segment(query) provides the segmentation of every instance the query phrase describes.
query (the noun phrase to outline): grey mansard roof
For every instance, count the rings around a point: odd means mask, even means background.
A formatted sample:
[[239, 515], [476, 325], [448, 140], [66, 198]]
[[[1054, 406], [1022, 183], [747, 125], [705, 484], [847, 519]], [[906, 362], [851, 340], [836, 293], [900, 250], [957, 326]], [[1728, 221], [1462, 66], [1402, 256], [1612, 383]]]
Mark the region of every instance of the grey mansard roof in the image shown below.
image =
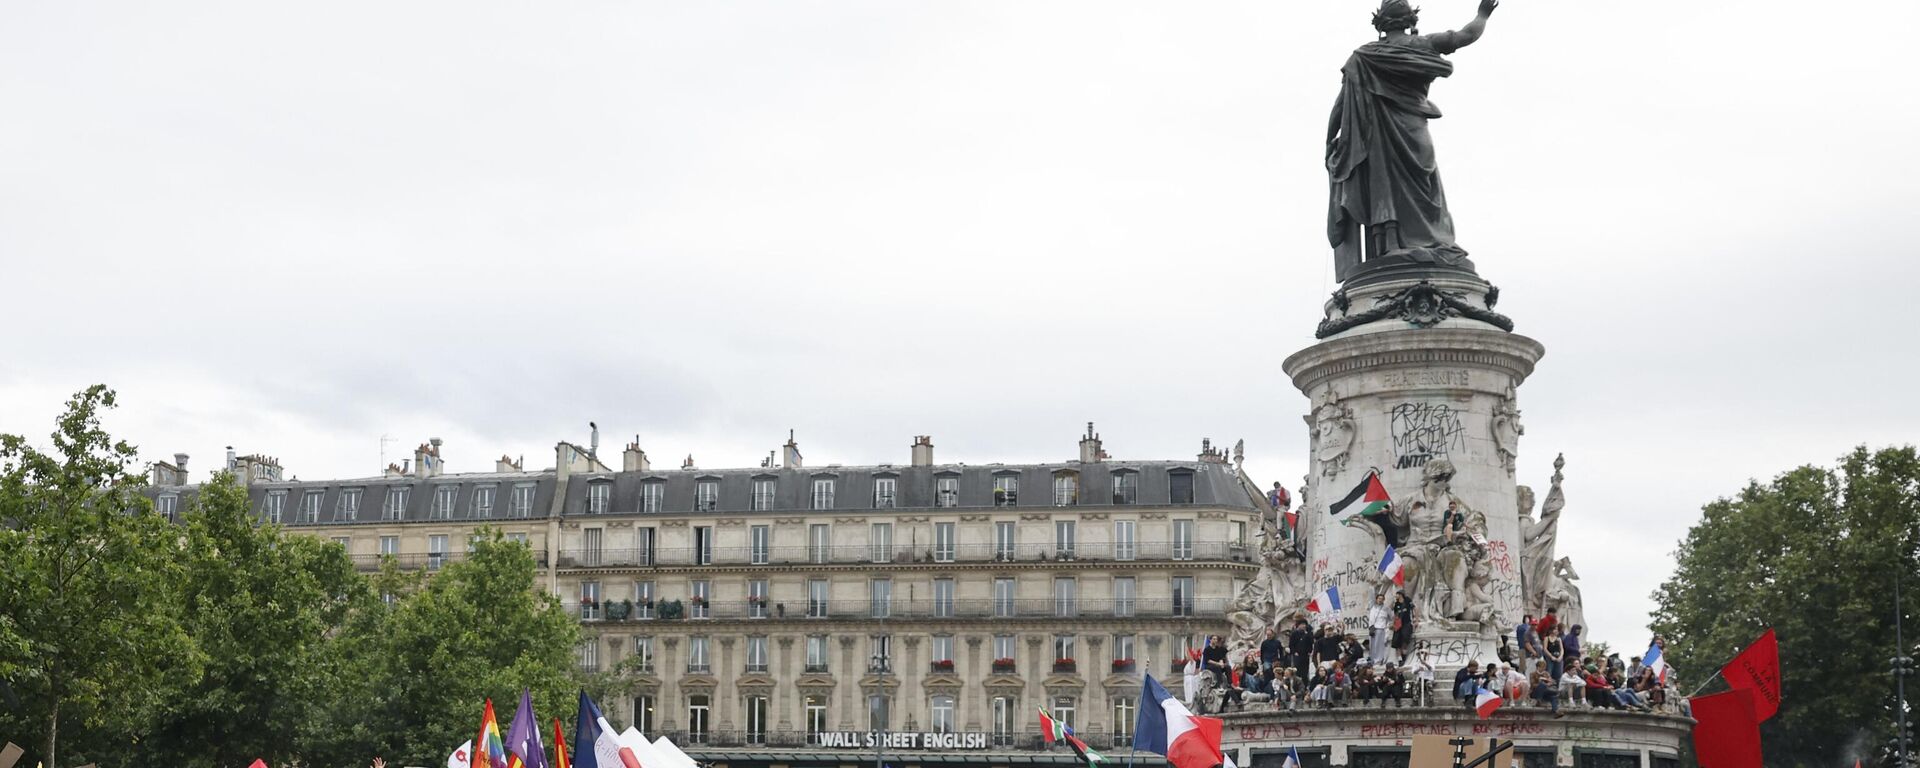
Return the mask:
[[594, 483], [613, 483], [608, 514], [640, 513], [643, 484], [664, 483], [660, 514], [694, 512], [697, 483], [718, 482], [717, 512], [750, 512], [754, 481], [775, 480], [774, 512], [811, 511], [813, 480], [834, 480], [834, 503], [829, 510], [874, 510], [874, 489], [878, 478], [895, 478], [895, 509], [926, 509], [936, 507], [936, 478], [956, 478], [959, 508], [994, 508], [993, 490], [996, 477], [1018, 477], [1017, 508], [1053, 506], [1053, 476], [1064, 471], [1079, 474], [1080, 506], [1112, 505], [1113, 475], [1132, 472], [1136, 486], [1134, 506], [1170, 505], [1170, 475], [1189, 472], [1194, 478], [1192, 504], [1256, 509], [1256, 502], [1242, 487], [1236, 472], [1228, 465], [1196, 462], [1108, 462], [1086, 464], [1078, 463], [1020, 465], [848, 466], [623, 472], [576, 475], [567, 486], [563, 515], [586, 514], [589, 488]]
[[[1108, 461], [1096, 463], [1011, 464], [908, 466], [879, 465], [793, 468], [683, 469], [569, 474], [560, 511], [563, 516], [588, 515], [589, 488], [603, 483], [611, 486], [607, 515], [640, 514], [643, 487], [657, 483], [662, 489], [661, 515], [712, 514], [774, 514], [812, 511], [813, 480], [830, 478], [834, 483], [834, 504], [823, 511], [875, 511], [874, 488], [879, 477], [895, 479], [894, 511], [935, 509], [936, 479], [951, 478], [957, 480], [957, 508], [993, 508], [995, 478], [1017, 476], [1019, 493], [1014, 508], [1053, 508], [1053, 477], [1061, 472], [1078, 474], [1079, 506], [1116, 506], [1114, 476], [1131, 473], [1135, 482], [1134, 506], [1170, 506], [1172, 475], [1189, 473], [1194, 480], [1191, 505], [1253, 510], [1262, 508], [1258, 495], [1230, 465], [1195, 461]], [[283, 495], [282, 522], [290, 526], [396, 522], [385, 514], [388, 496], [406, 488], [406, 507], [397, 522], [432, 521], [433, 504], [442, 487], [456, 490], [450, 521], [474, 521], [474, 496], [480, 487], [495, 489], [491, 520], [521, 519], [510, 510], [513, 488], [530, 485], [535, 493], [525, 518], [549, 518], [560, 486], [555, 470], [537, 472], [473, 473], [424, 478], [408, 476], [315, 481], [254, 482], [248, 490], [254, 512], [265, 517], [268, 496]], [[754, 482], [773, 479], [776, 488], [772, 510], [751, 510]], [[718, 483], [718, 504], [711, 512], [695, 510], [696, 484], [704, 482]], [[178, 494], [183, 512], [198, 486], [148, 488], [147, 495]], [[350, 489], [361, 492], [357, 514], [350, 520], [342, 518], [341, 495]], [[317, 520], [301, 520], [301, 501], [312, 492], [320, 495]]]

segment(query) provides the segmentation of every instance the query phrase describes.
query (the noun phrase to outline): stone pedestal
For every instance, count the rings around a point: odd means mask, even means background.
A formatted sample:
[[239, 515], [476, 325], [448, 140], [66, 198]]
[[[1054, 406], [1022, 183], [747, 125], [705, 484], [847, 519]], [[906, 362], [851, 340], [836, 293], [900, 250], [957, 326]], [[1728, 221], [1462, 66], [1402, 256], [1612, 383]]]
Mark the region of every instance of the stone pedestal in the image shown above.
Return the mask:
[[[1484, 571], [1474, 589], [1454, 591], [1450, 583], [1410, 578], [1407, 585], [1424, 609], [1415, 636], [1459, 658], [1435, 659], [1450, 668], [1472, 658], [1487, 662], [1523, 611], [1514, 465], [1521, 431], [1515, 393], [1545, 352], [1542, 344], [1501, 328], [1511, 325], [1488, 308], [1497, 291], [1478, 281], [1447, 282], [1403, 281], [1366, 286], [1354, 295], [1338, 294], [1327, 306], [1326, 339], [1287, 358], [1283, 368], [1314, 405], [1307, 421], [1311, 431], [1311, 467], [1299, 523], [1313, 592], [1337, 585], [1344, 607], [1341, 620], [1364, 638], [1366, 612], [1379, 585], [1375, 575], [1384, 550], [1384, 534], [1371, 524], [1340, 525], [1329, 516], [1329, 509], [1375, 470], [1400, 511], [1423, 499], [1429, 506], [1410, 522], [1417, 532], [1424, 521], [1433, 531], [1450, 497], [1475, 521], [1484, 516]], [[1423, 488], [1423, 469], [1451, 464], [1451, 479]], [[1477, 605], [1469, 621], [1448, 620], [1454, 606]]]

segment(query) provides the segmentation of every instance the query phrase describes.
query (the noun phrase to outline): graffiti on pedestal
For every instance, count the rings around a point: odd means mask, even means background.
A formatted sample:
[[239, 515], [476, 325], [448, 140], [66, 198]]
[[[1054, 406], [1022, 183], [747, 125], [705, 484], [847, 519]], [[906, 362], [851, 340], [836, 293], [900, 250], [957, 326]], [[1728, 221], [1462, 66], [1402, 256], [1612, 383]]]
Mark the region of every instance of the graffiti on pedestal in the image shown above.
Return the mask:
[[1423, 467], [1429, 460], [1448, 457], [1453, 449], [1465, 449], [1465, 428], [1462, 421], [1462, 413], [1446, 403], [1405, 402], [1393, 406], [1389, 412], [1389, 429], [1395, 456], [1395, 468], [1402, 469]]

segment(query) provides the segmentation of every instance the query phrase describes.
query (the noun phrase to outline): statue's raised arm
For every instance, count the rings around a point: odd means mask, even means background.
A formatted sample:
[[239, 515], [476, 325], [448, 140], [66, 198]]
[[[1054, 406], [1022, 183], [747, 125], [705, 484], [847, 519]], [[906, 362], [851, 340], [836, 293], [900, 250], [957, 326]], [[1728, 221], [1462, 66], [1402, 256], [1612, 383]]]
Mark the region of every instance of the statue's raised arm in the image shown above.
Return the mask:
[[1482, 0], [1475, 18], [1459, 29], [1428, 35], [1436, 50], [1442, 53], [1449, 53], [1472, 44], [1484, 34], [1487, 21], [1499, 4], [1499, 0]]

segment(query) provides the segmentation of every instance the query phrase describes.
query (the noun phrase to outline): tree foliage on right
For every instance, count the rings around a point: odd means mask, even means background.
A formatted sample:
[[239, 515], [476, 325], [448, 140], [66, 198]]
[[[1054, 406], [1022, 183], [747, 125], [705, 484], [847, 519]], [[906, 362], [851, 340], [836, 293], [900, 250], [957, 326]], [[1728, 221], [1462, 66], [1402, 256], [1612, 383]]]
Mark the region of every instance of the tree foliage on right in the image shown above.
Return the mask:
[[[1912, 446], [1871, 451], [1858, 447], [1832, 469], [1803, 465], [1765, 483], [1752, 482], [1735, 497], [1712, 501], [1678, 548], [1674, 575], [1656, 590], [1652, 629], [1668, 639], [1668, 660], [1690, 687], [1704, 681], [1769, 626], [1777, 631], [1781, 651], [1782, 705], [1776, 716], [1762, 725], [1762, 740], [1770, 765], [1834, 765], [1838, 754], [1873, 763], [1890, 759], [1885, 746], [1894, 726], [1893, 685], [1887, 661], [1896, 655], [1893, 625], [1895, 573], [1904, 574], [1906, 591], [1920, 590], [1920, 457]], [[1916, 614], [1910, 607], [1903, 613], [1911, 656]]]

